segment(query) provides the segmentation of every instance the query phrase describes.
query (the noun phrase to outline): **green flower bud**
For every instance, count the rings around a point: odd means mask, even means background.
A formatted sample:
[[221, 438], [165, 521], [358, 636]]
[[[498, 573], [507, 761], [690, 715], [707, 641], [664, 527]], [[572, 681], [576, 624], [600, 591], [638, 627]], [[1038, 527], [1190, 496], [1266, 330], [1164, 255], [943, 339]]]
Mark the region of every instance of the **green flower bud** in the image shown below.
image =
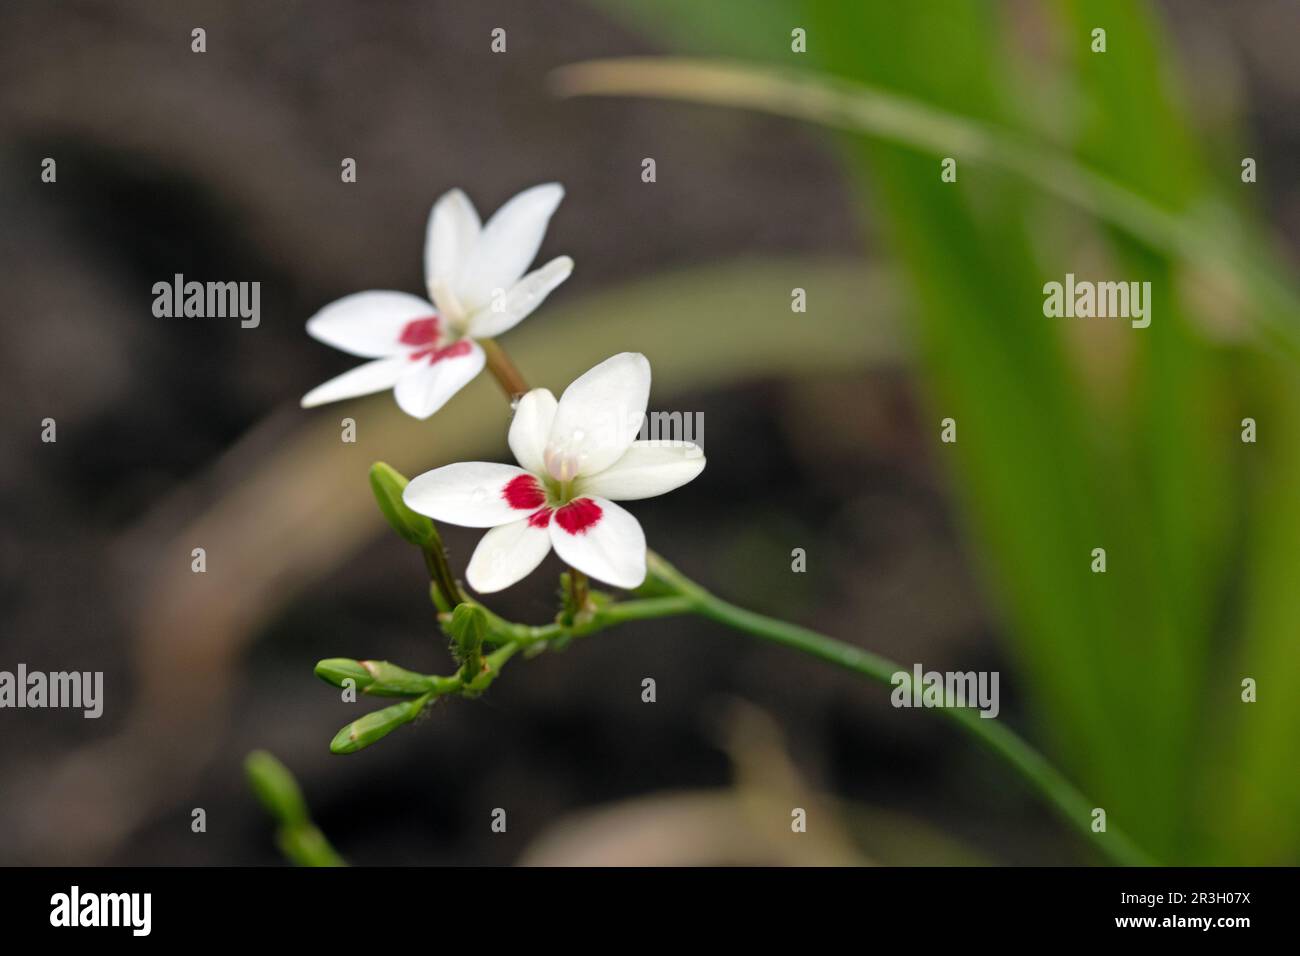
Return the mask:
[[447, 626], [454, 642], [457, 659], [467, 666], [466, 671], [471, 679], [477, 675], [481, 658], [480, 652], [488, 630], [488, 623], [486, 615], [480, 607], [463, 602], [455, 608]]
[[451, 678], [416, 673], [386, 661], [358, 661], [341, 658], [321, 660], [315, 667], [316, 676], [335, 686], [345, 687], [348, 680], [352, 681], [355, 688], [368, 695], [386, 697], [417, 697], [427, 693], [441, 694], [454, 688], [455, 681]]
[[336, 658], [319, 661], [315, 667], [315, 674], [323, 680], [335, 686], [341, 687], [345, 686], [345, 681], [351, 679], [358, 690], [363, 690], [375, 681], [370, 672], [361, 663], [350, 659]]
[[298, 784], [288, 769], [270, 753], [259, 750], [248, 754], [245, 763], [245, 770], [254, 793], [270, 813], [285, 825], [294, 826], [306, 823], [308, 812]]
[[316, 826], [310, 824], [297, 827], [283, 827], [276, 835], [277, 844], [283, 855], [296, 865], [303, 867], [344, 867], [346, 863]]
[[422, 710], [430, 695], [425, 695], [414, 700], [405, 701], [371, 713], [347, 725], [338, 732], [330, 744], [331, 753], [348, 754], [367, 747], [416, 717]]
[[371, 466], [369, 474], [371, 487], [379, 507], [389, 524], [408, 542], [421, 547], [428, 547], [438, 542], [438, 535], [430, 519], [411, 510], [404, 503], [402, 494], [408, 483], [407, 479], [386, 463], [378, 462]]
[[400, 697], [405, 696], [416, 697], [434, 690], [440, 682], [428, 676], [415, 673], [385, 661], [364, 661], [359, 664], [368, 674], [373, 682], [364, 688], [365, 693], [372, 695]]

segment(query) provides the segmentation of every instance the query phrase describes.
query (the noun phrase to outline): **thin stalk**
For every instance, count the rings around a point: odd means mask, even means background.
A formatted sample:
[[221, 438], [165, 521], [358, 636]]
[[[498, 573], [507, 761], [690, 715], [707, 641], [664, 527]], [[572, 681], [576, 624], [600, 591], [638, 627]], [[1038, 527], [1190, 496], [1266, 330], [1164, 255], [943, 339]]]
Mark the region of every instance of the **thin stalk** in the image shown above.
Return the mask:
[[[1120, 865], [1151, 865], [1153, 861], [1126, 835], [1112, 825], [1100, 839], [1090, 830], [1094, 805], [1068, 779], [1026, 741], [999, 721], [980, 717], [977, 711], [965, 707], [945, 706], [937, 709], [938, 713], [953, 722], [1010, 765], [1033, 788], [1045, 797], [1063, 820], [1094, 843], [1102, 853]], [[755, 637], [794, 649], [890, 687], [895, 687], [894, 675], [907, 670], [889, 659], [803, 627], [738, 607], [709, 593], [658, 556], [651, 555], [651, 571], [659, 581], [690, 599], [694, 613]]]
[[522, 375], [498, 343], [492, 338], [476, 340], [484, 351], [488, 368], [512, 402], [530, 390]]
[[440, 539], [421, 548], [425, 564], [434, 588], [435, 602], [440, 612], [448, 612], [465, 599], [452, 572]]
[[573, 623], [587, 608], [589, 592], [589, 581], [587, 575], [580, 571], [571, 568], [569, 574], [568, 602], [570, 615]]
[[[1092, 812], [1095, 806], [1034, 748], [999, 721], [981, 718], [976, 710], [964, 707], [945, 706], [937, 709], [938, 713], [955, 723], [1007, 763], [1049, 802], [1063, 820], [1093, 843], [1106, 856], [1121, 865], [1150, 865], [1153, 861], [1122, 832], [1111, 824], [1104, 836], [1091, 832]], [[905, 670], [900, 665], [880, 656], [799, 626], [743, 609], [710, 595], [695, 605], [698, 614], [750, 635], [797, 650], [887, 686], [896, 686], [892, 676]]]

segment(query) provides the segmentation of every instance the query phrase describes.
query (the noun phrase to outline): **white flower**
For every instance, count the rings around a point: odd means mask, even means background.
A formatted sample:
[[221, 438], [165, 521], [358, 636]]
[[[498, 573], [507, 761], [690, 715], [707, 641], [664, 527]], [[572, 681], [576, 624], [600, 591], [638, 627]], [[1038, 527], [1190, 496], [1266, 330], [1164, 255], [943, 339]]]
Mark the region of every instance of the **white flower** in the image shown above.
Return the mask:
[[483, 227], [471, 202], [459, 188], [447, 192], [434, 205], [428, 221], [424, 260], [429, 300], [398, 291], [368, 291], [347, 296], [321, 309], [307, 322], [307, 332], [314, 338], [350, 354], [373, 359], [313, 389], [301, 400], [304, 408], [393, 388], [398, 405], [407, 413], [421, 419], [431, 416], [483, 369], [486, 355], [474, 339], [493, 337], [513, 327], [535, 309], [572, 272], [573, 261], [564, 255], [525, 275], [542, 242], [550, 218], [564, 195], [562, 186], [552, 183], [532, 187], [511, 198]]
[[629, 589], [642, 584], [646, 573], [646, 542], [638, 521], [615, 502], [659, 496], [694, 479], [706, 465], [702, 450], [689, 442], [635, 441], [647, 406], [651, 376], [649, 361], [640, 353], [621, 353], [599, 364], [572, 383], [557, 402], [549, 389], [534, 389], [520, 399], [508, 435], [509, 446], [520, 466], [478, 462], [450, 464], [415, 477], [405, 489], [404, 500], [411, 509], [439, 521], [463, 526], [491, 528], [478, 545], [467, 568], [467, 582], [479, 593], [495, 592], [512, 585], [534, 570], [552, 549], [572, 567], [610, 585]]

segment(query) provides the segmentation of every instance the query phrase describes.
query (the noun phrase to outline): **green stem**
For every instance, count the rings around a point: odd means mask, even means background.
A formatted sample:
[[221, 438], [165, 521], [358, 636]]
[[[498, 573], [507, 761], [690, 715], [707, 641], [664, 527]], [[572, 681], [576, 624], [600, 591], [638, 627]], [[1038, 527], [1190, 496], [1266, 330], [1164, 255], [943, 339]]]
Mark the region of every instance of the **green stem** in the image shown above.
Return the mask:
[[588, 578], [584, 573], [574, 568], [569, 569], [569, 591], [567, 599], [570, 622], [576, 621], [587, 609], [589, 588]]
[[488, 620], [491, 643], [504, 646], [515, 644], [521, 649], [531, 649], [546, 642], [568, 637], [583, 637], [619, 623], [693, 613], [695, 601], [686, 595], [676, 594], [614, 603], [596, 608], [586, 618], [570, 626], [558, 623], [537, 626], [520, 624], [507, 621], [480, 605]]
[[517, 368], [494, 338], [476, 339], [486, 356], [486, 365], [510, 400], [515, 401], [529, 390], [527, 383]]
[[[983, 719], [971, 708], [946, 706], [936, 712], [955, 723], [1015, 769], [1021, 777], [1047, 799], [1065, 822], [1089, 839], [1105, 855], [1120, 865], [1150, 865], [1154, 862], [1124, 833], [1111, 825], [1101, 839], [1090, 830], [1094, 804], [1025, 740], [997, 720]], [[800, 626], [741, 608], [714, 596], [651, 553], [651, 570], [660, 582], [689, 598], [693, 612], [742, 632], [794, 649], [887, 686], [895, 686], [894, 675], [906, 670], [889, 659]]]
[[448, 612], [465, 599], [450, 568], [440, 537], [435, 536], [434, 540], [421, 548], [427, 571], [434, 586], [435, 603], [440, 611]]

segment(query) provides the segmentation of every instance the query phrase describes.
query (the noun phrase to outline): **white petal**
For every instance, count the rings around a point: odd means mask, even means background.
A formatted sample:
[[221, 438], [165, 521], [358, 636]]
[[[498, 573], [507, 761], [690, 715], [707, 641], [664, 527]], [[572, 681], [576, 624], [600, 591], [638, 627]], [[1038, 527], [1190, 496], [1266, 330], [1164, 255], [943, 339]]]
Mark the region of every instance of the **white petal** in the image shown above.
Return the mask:
[[407, 371], [408, 362], [404, 356], [394, 356], [365, 363], [339, 375], [308, 392], [301, 400], [302, 407], [307, 408], [335, 401], [366, 395], [393, 387], [403, 373]]
[[643, 583], [646, 573], [646, 545], [644, 533], [635, 518], [623, 508], [608, 499], [592, 496], [571, 502], [567, 507], [599, 508], [599, 514], [592, 523], [566, 522], [563, 508], [553, 512], [549, 525], [551, 542], [557, 553], [566, 563], [596, 579], [616, 587], [633, 588]]
[[558, 480], [597, 474], [614, 464], [628, 449], [640, 430], [648, 401], [651, 377], [649, 362], [643, 354], [625, 352], [604, 361], [575, 380], [561, 396], [547, 445], [546, 460], [549, 473]]
[[435, 317], [437, 311], [431, 303], [413, 295], [394, 291], [367, 291], [349, 295], [324, 307], [308, 320], [306, 330], [313, 338], [353, 355], [372, 358], [394, 355], [405, 348], [400, 341], [402, 330], [411, 320]]
[[518, 401], [509, 430], [508, 442], [517, 462], [526, 469], [536, 474], [545, 473], [544, 454], [558, 402], [549, 390], [539, 387], [528, 392]]
[[547, 527], [531, 525], [527, 518], [491, 529], [481, 540], [472, 556], [466, 571], [466, 580], [475, 591], [484, 594], [499, 591], [516, 583], [534, 570], [552, 549]]
[[454, 280], [477, 241], [481, 231], [479, 217], [472, 203], [461, 189], [452, 189], [439, 198], [431, 210], [427, 225], [424, 255], [426, 284], [431, 288], [436, 280]]
[[518, 194], [501, 207], [485, 225], [475, 246], [465, 262], [455, 283], [455, 291], [463, 307], [471, 314], [491, 304], [493, 290], [507, 290], [517, 282], [536, 256], [545, 234], [548, 222], [564, 195], [564, 189], [556, 182], [533, 187]]
[[536, 510], [540, 503], [524, 508], [513, 506], [506, 496], [507, 485], [524, 475], [534, 481], [529, 473], [518, 467], [494, 463], [468, 462], [450, 464], [422, 474], [411, 480], [404, 491], [403, 500], [412, 510], [437, 520], [467, 527], [493, 527], [514, 522]]
[[515, 326], [537, 308], [551, 292], [569, 277], [573, 269], [573, 260], [567, 256], [560, 256], [525, 276], [488, 306], [471, 317], [468, 324], [468, 334], [481, 338], [496, 336]]
[[419, 419], [428, 418], [441, 408], [450, 398], [476, 376], [484, 368], [485, 356], [481, 348], [471, 340], [461, 339], [469, 345], [462, 354], [440, 358], [431, 363], [425, 358], [408, 358], [408, 369], [396, 383], [395, 396], [399, 407], [408, 414]]
[[615, 463], [604, 471], [581, 480], [578, 486], [578, 494], [597, 495], [617, 501], [642, 499], [664, 494], [693, 480], [705, 467], [705, 458], [701, 449], [692, 443], [671, 441], [634, 441], [626, 453]]

